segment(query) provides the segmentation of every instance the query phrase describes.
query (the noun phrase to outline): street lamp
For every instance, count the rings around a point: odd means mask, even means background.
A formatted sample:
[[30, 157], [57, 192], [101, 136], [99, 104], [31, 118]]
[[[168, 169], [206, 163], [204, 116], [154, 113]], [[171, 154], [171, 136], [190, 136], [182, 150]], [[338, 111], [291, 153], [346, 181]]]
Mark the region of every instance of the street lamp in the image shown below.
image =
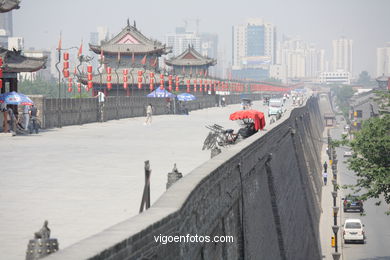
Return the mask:
[[332, 253], [333, 259], [335, 260], [339, 260], [341, 256], [341, 254], [337, 252], [336, 253]]
[[[333, 206], [336, 207], [336, 201], [337, 195], [337, 191], [333, 191], [331, 192], [333, 199]], [[336, 183], [333, 183], [334, 180], [332, 180], [333, 185], [334, 184]]]
[[333, 227], [332, 225], [332, 229], [335, 237], [335, 251], [337, 254], [338, 250], [338, 238], [337, 234], [339, 229], [339, 226], [334, 225]]

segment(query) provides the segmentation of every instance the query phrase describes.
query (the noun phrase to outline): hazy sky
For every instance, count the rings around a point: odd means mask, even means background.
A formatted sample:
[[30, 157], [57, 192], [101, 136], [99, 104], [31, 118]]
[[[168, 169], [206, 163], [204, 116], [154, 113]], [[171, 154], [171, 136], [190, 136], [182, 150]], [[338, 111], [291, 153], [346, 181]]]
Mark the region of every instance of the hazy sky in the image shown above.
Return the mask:
[[303, 40], [313, 43], [319, 48], [325, 49], [327, 57], [330, 61], [332, 40], [344, 36], [354, 41], [353, 52], [354, 75], [367, 69], [372, 76], [376, 73], [376, 48], [385, 46], [385, 42], [390, 42], [390, 0], [241, 0], [237, 1], [217, 0], [103, 0], [22, 0], [20, 9], [14, 12], [14, 35], [25, 37], [25, 48], [33, 47], [38, 48], [52, 48], [57, 47], [60, 30], [63, 36], [63, 47], [79, 46], [83, 37], [86, 50], [90, 32], [95, 31], [97, 26], [107, 26], [111, 34], [117, 34], [126, 24], [127, 17], [131, 21], [136, 20], [138, 29], [148, 37], [163, 40], [166, 33], [174, 31], [175, 27], [184, 25], [184, 20], [194, 23], [193, 19], [200, 19], [200, 32], [219, 33], [220, 48], [226, 49], [227, 60], [231, 60], [231, 52], [232, 26], [244, 23], [247, 18], [256, 17], [261, 18], [276, 25], [279, 37], [282, 33], [288, 36], [298, 36]]

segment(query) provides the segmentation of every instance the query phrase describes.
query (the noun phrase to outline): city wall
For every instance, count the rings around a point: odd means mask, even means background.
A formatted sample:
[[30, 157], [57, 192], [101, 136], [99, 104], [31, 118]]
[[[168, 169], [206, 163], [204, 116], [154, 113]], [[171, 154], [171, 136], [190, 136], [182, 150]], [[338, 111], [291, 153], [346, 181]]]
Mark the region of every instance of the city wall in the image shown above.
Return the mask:
[[[47, 257], [47, 260], [86, 259], [100, 260], [151, 259], [316, 259], [322, 259], [319, 238], [319, 227], [321, 192], [321, 172], [320, 151], [322, 144], [323, 121], [316, 98], [310, 98], [305, 106], [293, 110], [287, 119], [261, 137], [255, 135], [239, 143], [200, 166], [174, 184], [152, 207], [141, 214], [111, 227], [106, 230]], [[165, 245], [154, 241], [154, 236], [165, 235], [226, 235], [234, 237], [234, 243], [169, 243]]]
[[[39, 116], [42, 123], [42, 128], [51, 128], [61, 126], [73, 125], [90, 123], [99, 121], [99, 104], [97, 98], [66, 98], [61, 99], [53, 98], [46, 98], [42, 96], [31, 96], [34, 103], [41, 112]], [[150, 102], [153, 106], [155, 115], [167, 114], [167, 102], [166, 98], [150, 98], [139, 96], [135, 96], [127, 97], [121, 96], [119, 97], [107, 97], [104, 103], [103, 114], [103, 121], [126, 118], [145, 116], [146, 114], [145, 108]], [[219, 96], [211, 95], [197, 96], [196, 100], [189, 102], [185, 102], [185, 108], [190, 111], [200, 109], [217, 106]], [[240, 95], [230, 95], [225, 97], [228, 104], [237, 103], [241, 102]], [[173, 102], [171, 106], [171, 114], [176, 108], [176, 112], [179, 112], [179, 102], [177, 102], [174, 107]], [[255, 100], [260, 99], [260, 94], [245, 95]]]

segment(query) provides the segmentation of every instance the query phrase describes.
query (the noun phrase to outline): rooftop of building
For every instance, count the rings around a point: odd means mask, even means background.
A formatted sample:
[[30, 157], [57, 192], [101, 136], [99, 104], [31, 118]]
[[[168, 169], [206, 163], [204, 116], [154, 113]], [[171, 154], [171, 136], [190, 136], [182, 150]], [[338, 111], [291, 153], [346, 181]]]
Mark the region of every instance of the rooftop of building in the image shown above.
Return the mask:
[[18, 9], [20, 8], [19, 3], [20, 5], [20, 0], [1, 0], [0, 3], [0, 13], [3, 13], [8, 12], [14, 9]]
[[211, 66], [215, 65], [217, 62], [216, 60], [208, 57], [202, 56], [199, 52], [195, 50], [193, 46], [189, 45], [187, 49], [181, 54], [175, 57], [173, 57], [165, 61], [165, 63], [169, 66], [202, 66], [206, 65]]
[[3, 60], [3, 71], [9, 73], [30, 72], [34, 72], [46, 67], [45, 66], [47, 58], [46, 56], [40, 58], [34, 57], [27, 57], [21, 54], [21, 51], [11, 51], [0, 47], [0, 56]]
[[137, 29], [135, 21], [131, 26], [128, 19], [127, 25], [121, 32], [111, 39], [107, 41], [102, 41], [101, 45], [89, 44], [91, 50], [97, 54], [104, 53], [118, 53], [131, 55], [132, 54], [155, 54], [162, 55], [171, 52], [171, 49], [157, 40], [153, 40], [145, 36]]

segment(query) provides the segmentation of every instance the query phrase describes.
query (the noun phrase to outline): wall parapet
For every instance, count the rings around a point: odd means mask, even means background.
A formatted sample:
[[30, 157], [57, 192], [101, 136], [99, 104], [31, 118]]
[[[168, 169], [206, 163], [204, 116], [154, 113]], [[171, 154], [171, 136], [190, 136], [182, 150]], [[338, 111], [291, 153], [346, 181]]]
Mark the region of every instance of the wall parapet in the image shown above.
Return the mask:
[[[294, 109], [288, 118], [262, 136], [255, 135], [239, 143], [203, 164], [182, 178], [163, 194], [155, 204], [143, 213], [113, 226], [91, 237], [77, 243], [48, 257], [47, 260], [79, 259], [108, 260], [131, 259], [321, 259], [319, 236], [320, 201], [321, 173], [320, 151], [322, 146], [322, 139], [323, 124], [317, 98], [311, 97], [304, 107]], [[225, 235], [234, 237], [234, 243], [173, 243], [163, 244], [155, 242], [154, 236], [165, 235]], [[298, 238], [296, 234], [304, 234]]]

